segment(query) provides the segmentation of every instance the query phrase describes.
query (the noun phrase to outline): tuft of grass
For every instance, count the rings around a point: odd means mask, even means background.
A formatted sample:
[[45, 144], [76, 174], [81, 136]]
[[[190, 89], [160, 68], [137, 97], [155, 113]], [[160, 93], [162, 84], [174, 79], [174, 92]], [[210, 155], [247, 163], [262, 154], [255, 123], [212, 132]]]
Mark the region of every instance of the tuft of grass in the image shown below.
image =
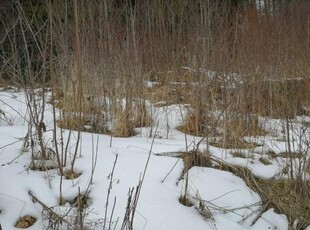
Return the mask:
[[254, 148], [259, 145], [255, 143], [250, 143], [243, 140], [244, 137], [249, 136], [263, 136], [267, 134], [267, 131], [260, 127], [258, 122], [258, 118], [254, 116], [242, 116], [239, 114], [233, 117], [230, 117], [227, 122], [219, 122], [219, 120], [212, 116], [207, 116], [203, 114], [192, 112], [186, 118], [182, 126], [178, 126], [178, 130], [192, 135], [201, 136], [209, 136], [216, 137], [216, 141], [210, 141], [210, 145], [221, 148], [232, 149], [241, 149]]
[[197, 150], [193, 150], [191, 151], [182, 153], [180, 157], [183, 159], [184, 165], [184, 169], [182, 175], [186, 175], [184, 174], [191, 168], [195, 166], [202, 167], [211, 167], [212, 165], [212, 163], [210, 159], [210, 154], [208, 153], [202, 153], [201, 151]]
[[240, 151], [235, 151], [230, 154], [234, 157], [243, 158], [252, 158], [254, 157], [248, 154], [247, 156], [247, 154]]
[[227, 140], [220, 139], [216, 141], [210, 141], [209, 144], [215, 147], [229, 149], [251, 149], [256, 147], [259, 146], [258, 144], [250, 142], [245, 141], [241, 139], [229, 137], [229, 138], [225, 139]]
[[278, 154], [279, 157], [288, 158], [297, 158], [301, 159], [303, 157], [303, 153], [299, 152], [282, 152]]
[[130, 120], [128, 115], [119, 113], [117, 117], [117, 119], [115, 119], [115, 124], [111, 132], [113, 136], [118, 137], [128, 137], [136, 135], [133, 122]]
[[259, 160], [262, 164], [267, 165], [272, 165], [272, 162], [266, 158], [262, 157], [260, 157]]
[[204, 131], [202, 127], [198, 124], [198, 120], [197, 119], [194, 115], [191, 115], [187, 117], [183, 125], [177, 127], [178, 130], [184, 133], [185, 133], [196, 136], [204, 136]]
[[88, 201], [89, 199], [88, 194], [80, 194], [71, 201], [69, 203], [73, 206], [81, 209], [85, 209], [88, 205]]
[[64, 174], [65, 179], [72, 180], [78, 178], [81, 174], [81, 173], [69, 170], [67, 171], [65, 171]]
[[28, 215], [25, 216], [21, 217], [20, 217], [16, 223], [15, 226], [16, 228], [20, 228], [25, 229], [30, 227], [36, 222], [36, 218]]
[[204, 136], [207, 134], [213, 136], [214, 133], [212, 131], [205, 123], [204, 118], [202, 118], [199, 114], [189, 113], [183, 122], [183, 124], [176, 128], [181, 132], [196, 136]]
[[290, 228], [292, 228], [296, 220], [298, 227], [294, 229], [304, 229], [310, 225], [310, 183], [309, 181], [304, 181], [300, 184], [295, 180], [267, 180], [257, 179], [256, 181], [258, 189], [256, 189], [260, 194], [265, 204], [267, 210], [269, 208], [274, 208], [278, 213], [282, 213], [286, 215], [289, 220]]
[[84, 194], [80, 194], [71, 200], [60, 199], [59, 204], [59, 205], [63, 205], [67, 203], [68, 203], [73, 207], [75, 207], [81, 209], [81, 210], [87, 208], [89, 199], [88, 193]]
[[217, 130], [216, 123], [217, 123], [215, 118], [211, 116], [205, 116], [201, 114], [194, 112], [190, 112], [188, 116], [185, 119], [182, 125], [176, 128], [180, 131], [191, 135], [198, 136], [205, 136], [206, 134], [209, 136], [219, 136], [220, 134]]
[[270, 159], [274, 159], [278, 157], [278, 154], [271, 150], [270, 150], [265, 153], [268, 157]]
[[231, 135], [238, 136], [236, 137], [255, 136], [264, 136], [268, 134], [268, 132], [259, 126], [258, 119], [256, 116], [248, 116], [247, 114], [241, 115], [239, 114], [235, 116], [230, 118], [229, 119], [226, 125], [226, 134]]
[[[277, 213], [284, 214], [287, 216], [289, 224], [289, 229], [304, 229], [310, 225], [310, 181], [302, 181], [293, 179], [264, 179], [255, 177], [248, 168], [246, 168], [239, 166], [232, 166], [222, 162], [215, 168], [222, 170], [228, 171], [243, 179], [250, 188], [259, 194], [262, 200], [262, 204], [260, 213], [256, 220], [260, 217], [261, 214], [271, 208], [274, 208]], [[298, 228], [292, 228], [297, 221]]]
[[148, 99], [150, 101], [155, 105], [159, 107], [162, 106], [174, 104], [186, 104], [190, 102], [190, 90], [191, 90], [187, 83], [183, 81], [179, 81], [173, 82], [172, 78], [173, 79], [177, 79], [177, 77], [175, 76], [170, 76], [170, 81], [167, 79], [163, 81], [159, 82], [155, 85], [151, 87], [145, 87], [144, 92], [144, 98]]

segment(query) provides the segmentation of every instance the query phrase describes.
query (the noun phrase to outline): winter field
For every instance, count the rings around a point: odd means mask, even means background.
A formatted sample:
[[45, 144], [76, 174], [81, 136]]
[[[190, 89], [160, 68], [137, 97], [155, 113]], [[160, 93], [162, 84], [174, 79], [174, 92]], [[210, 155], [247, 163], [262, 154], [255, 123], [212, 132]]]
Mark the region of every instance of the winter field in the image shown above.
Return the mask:
[[225, 230], [233, 229], [270, 230], [310, 230], [310, 0], [222, 0], [216, 1], [188, 0], [140, 1], [134, 0], [50, 1], [1, 1], [0, 8], [0, 230], [28, 229], [35, 230]]
[[[149, 106], [152, 111], [153, 124], [149, 127], [137, 128], [134, 136], [126, 138], [119, 138], [108, 135], [85, 132], [81, 133], [76, 159], [74, 157], [78, 133], [57, 127], [56, 137], [59, 149], [67, 148], [67, 161], [60, 170], [56, 156], [53, 136], [54, 124], [53, 107], [48, 103], [44, 112], [44, 129], [42, 128], [42, 138], [45, 149], [50, 149], [45, 159], [39, 158], [39, 149], [36, 137], [29, 138], [29, 110], [24, 90], [10, 89], [1, 89], [0, 96], [1, 119], [0, 135], [0, 222], [3, 230], [25, 228], [33, 230], [52, 229], [131, 229], [141, 229], [156, 230], [163, 229], [188, 230], [217, 229], [221, 230], [232, 229], [290, 229], [287, 213], [279, 213], [269, 200], [248, 186], [250, 182], [221, 165], [229, 165], [237, 170], [242, 167], [249, 169], [252, 177], [265, 179], [282, 180], [289, 177], [285, 170], [290, 163], [290, 158], [284, 155], [288, 150], [288, 144], [284, 130], [285, 121], [278, 119], [259, 119], [269, 134], [262, 136], [251, 137], [251, 142], [256, 143], [255, 147], [239, 149], [226, 149], [213, 146], [211, 140], [182, 133], [177, 128], [182, 122], [182, 117], [187, 111], [183, 105]], [[303, 124], [309, 124], [310, 117], [300, 116], [290, 122], [291, 153], [305, 149], [304, 155], [294, 158], [291, 163], [296, 171], [309, 157], [309, 126], [305, 129]], [[73, 174], [60, 176], [60, 171], [70, 171], [74, 159]], [[189, 157], [195, 153], [202, 163], [196, 163]], [[289, 206], [293, 197], [288, 196], [284, 204]], [[309, 179], [309, 172], [302, 174], [304, 181]], [[293, 225], [298, 229], [298, 218], [294, 218]], [[50, 92], [46, 92], [46, 101], [51, 97]], [[255, 187], [265, 191], [265, 187]], [[185, 163], [189, 158], [191, 163]]]

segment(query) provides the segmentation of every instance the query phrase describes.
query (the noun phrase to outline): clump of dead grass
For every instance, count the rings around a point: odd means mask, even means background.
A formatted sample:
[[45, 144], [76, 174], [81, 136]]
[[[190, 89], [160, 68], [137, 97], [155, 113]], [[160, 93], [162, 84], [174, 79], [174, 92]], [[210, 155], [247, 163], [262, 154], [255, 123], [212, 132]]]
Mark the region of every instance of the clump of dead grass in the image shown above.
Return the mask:
[[241, 158], [245, 158], [243, 159], [248, 158], [253, 158], [253, 155], [248, 154], [244, 152], [239, 151], [235, 151], [230, 154], [234, 157]]
[[88, 205], [89, 198], [88, 194], [81, 194], [79, 195], [73, 199], [69, 201], [65, 201], [68, 202], [72, 207], [76, 207], [80, 209], [85, 209]]
[[191, 115], [187, 117], [183, 125], [177, 127], [178, 130], [184, 133], [186, 133], [192, 135], [198, 136], [202, 136], [204, 135], [204, 131], [202, 127], [199, 125], [198, 124], [197, 118], [193, 115]]
[[249, 169], [242, 167], [229, 165], [220, 161], [216, 168], [227, 171], [231, 172], [245, 181], [248, 187], [249, 187], [260, 195], [262, 202], [261, 210], [258, 215], [255, 219], [256, 222], [261, 214], [271, 208], [274, 208], [277, 213], [284, 214], [287, 216], [291, 230], [293, 226], [297, 224], [294, 229], [304, 229], [310, 225], [310, 181], [303, 181], [292, 179], [264, 179], [258, 178], [253, 175]]
[[25, 229], [30, 227], [36, 222], [36, 218], [28, 215], [25, 216], [21, 217], [20, 217], [16, 223], [15, 226], [16, 228], [20, 228]]
[[65, 179], [72, 180], [78, 178], [81, 174], [81, 173], [69, 170], [67, 171], [65, 171], [63, 175], [65, 178]]
[[173, 82], [171, 80], [177, 78], [173, 75], [170, 81], [165, 80], [165, 81], [158, 82], [158, 83], [151, 87], [145, 87], [144, 90], [144, 98], [150, 101], [156, 106], [168, 105], [175, 104], [186, 104], [190, 102], [190, 89], [187, 83], [182, 81]]
[[272, 162], [266, 158], [262, 157], [260, 157], [259, 160], [262, 164], [267, 165], [272, 165]]
[[270, 159], [274, 159], [278, 157], [278, 154], [271, 150], [269, 150], [264, 154]]
[[214, 117], [194, 112], [191, 112], [189, 109], [189, 114], [185, 119], [182, 125], [178, 126], [177, 129], [182, 132], [192, 135], [197, 136], [207, 136], [205, 135], [212, 136], [217, 136], [221, 134], [217, 131], [217, 121]]
[[180, 156], [183, 160], [184, 164], [184, 169], [182, 175], [183, 175], [191, 168], [195, 166], [202, 167], [211, 167], [212, 165], [211, 159], [210, 158], [210, 154], [206, 152], [207, 153], [204, 153], [197, 149], [194, 150], [182, 153]]
[[262, 86], [258, 92], [258, 96], [261, 95], [257, 107], [264, 108], [257, 111], [259, 115], [267, 116], [278, 119], [282, 119], [293, 118], [297, 115], [305, 114], [303, 107], [305, 106], [309, 106], [310, 100], [310, 94], [308, 89], [310, 82], [309, 78], [300, 79], [296, 78], [285, 77], [282, 79], [269, 79], [264, 81]]
[[204, 114], [196, 114], [195, 112], [189, 114], [185, 120], [182, 126], [178, 126], [178, 130], [192, 135], [213, 137], [215, 139], [208, 143], [214, 146], [222, 148], [231, 149], [239, 149], [254, 148], [258, 146], [258, 144], [248, 142], [243, 139], [244, 137], [257, 136], [263, 136], [267, 134], [267, 131], [260, 127], [257, 116], [242, 116], [239, 114], [229, 117], [227, 121], [219, 120], [212, 116], [208, 116]]
[[67, 114], [57, 121], [57, 123], [60, 128], [74, 130], [79, 130], [83, 131], [83, 128], [86, 124], [87, 126], [87, 117], [83, 115], [80, 118], [78, 115], [74, 114], [69, 114], [69, 113]]
[[303, 153], [299, 152], [282, 152], [278, 154], [279, 157], [288, 158], [297, 158], [301, 159], [303, 157]]
[[209, 141], [209, 144], [215, 147], [229, 149], [252, 149], [258, 146], [260, 146], [259, 145], [253, 142], [248, 142], [244, 140], [237, 137], [227, 137], [226, 139], [220, 138], [215, 141]]
[[125, 102], [123, 106], [123, 99], [117, 99], [109, 105], [103, 101], [107, 100], [103, 97], [89, 96], [82, 99], [81, 111], [77, 111], [77, 107], [75, 99], [72, 93], [67, 93], [69, 94], [56, 96], [57, 100], [50, 100], [54, 102], [54, 106], [58, 106], [62, 110], [60, 118], [57, 123], [59, 127], [66, 129], [89, 132], [105, 134], [110, 134], [116, 137], [129, 137], [137, 134], [134, 129], [136, 127], [144, 127], [152, 125], [152, 119], [148, 112], [145, 100], [137, 98]]
[[290, 226], [292, 228], [295, 221], [298, 221], [296, 229], [305, 229], [310, 223], [310, 182], [308, 181], [304, 181], [300, 184], [295, 180], [268, 180], [256, 179], [257, 186], [256, 190], [258, 191], [261, 196], [266, 208], [273, 208], [279, 213], [283, 213], [288, 217]]
[[115, 124], [111, 132], [113, 136], [118, 137], [128, 137], [133, 136], [136, 134], [135, 131], [134, 127], [135, 127], [133, 122], [130, 120], [128, 115], [120, 113], [116, 119], [115, 120]]
[[243, 115], [242, 116], [238, 114], [237, 116], [232, 116], [234, 117], [229, 118], [226, 124], [222, 122], [221, 128], [226, 128], [226, 133], [232, 135], [239, 136], [237, 137], [252, 136], [264, 136], [269, 133], [259, 125], [258, 119], [256, 116], [248, 115], [247, 114]]

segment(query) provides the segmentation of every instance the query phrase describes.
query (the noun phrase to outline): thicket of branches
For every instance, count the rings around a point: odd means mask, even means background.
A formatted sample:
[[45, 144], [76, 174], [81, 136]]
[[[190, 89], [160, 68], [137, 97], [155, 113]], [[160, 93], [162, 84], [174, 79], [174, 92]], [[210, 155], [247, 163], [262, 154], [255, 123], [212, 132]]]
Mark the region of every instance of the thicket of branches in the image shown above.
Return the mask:
[[[310, 3], [305, 0], [286, 1], [254, 0], [191, 1], [187, 0], [149, 1], [129, 0], [107, 1], [95, 0], [90, 3], [86, 1], [79, 1], [77, 5], [77, 21], [73, 9], [73, 1], [9, 1], [1, 3], [1, 45], [0, 49], [1, 63], [1, 79], [24, 85], [50, 84], [52, 79], [56, 95], [66, 96], [62, 107], [66, 107], [68, 112], [78, 107], [77, 102], [72, 102], [80, 90], [83, 95], [81, 106], [93, 114], [103, 109], [94, 107], [94, 98], [99, 95], [110, 99], [100, 104], [116, 119], [110, 123], [120, 123], [116, 127], [115, 135], [128, 136], [133, 134], [132, 127], [149, 123], [145, 109], [145, 101], [142, 97], [152, 99], [173, 98], [172, 102], [189, 102], [195, 109], [193, 132], [201, 133], [206, 125], [205, 111], [217, 109], [228, 111], [243, 112], [275, 117], [291, 117], [302, 112], [304, 106], [309, 104], [309, 88], [310, 32]], [[189, 84], [185, 89], [171, 93], [171, 85], [166, 83], [175, 81], [190, 82], [199, 82], [200, 87]], [[163, 84], [160, 93], [145, 91], [144, 81], [154, 80]], [[92, 119], [95, 124], [107, 123], [111, 116], [97, 114]], [[63, 125], [75, 129], [76, 121], [65, 121]], [[103, 132], [108, 129], [104, 125], [95, 131]], [[125, 107], [122, 100], [126, 101]]]
[[[152, 71], [173, 70], [181, 66], [193, 65], [207, 69], [252, 74], [261, 74], [274, 77], [284, 73], [288, 76], [307, 76], [309, 70], [306, 61], [309, 56], [309, 1], [243, 1], [238, 0], [208, 1], [190, 1], [186, 0], [176, 1], [148, 1], [120, 0], [118, 1], [80, 1], [78, 5], [80, 39], [82, 54], [82, 62], [87, 71], [94, 71], [88, 75], [99, 72], [101, 78], [114, 79], [113, 75], [137, 77], [142, 76]], [[55, 75], [60, 75], [59, 71], [67, 74], [69, 67], [74, 65], [75, 31], [72, 1], [51, 1], [50, 5], [43, 1], [20, 1], [20, 3], [4, 1], [1, 6], [1, 63], [2, 77], [11, 77], [10, 72], [14, 62], [11, 58], [15, 57], [14, 63], [25, 67], [25, 48], [29, 49], [33, 69], [38, 68], [42, 58], [35, 42], [33, 36], [44, 38], [52, 31], [54, 44], [53, 57], [47, 58], [54, 62], [54, 68], [58, 71]], [[28, 19], [34, 34], [23, 26], [24, 21], [18, 16], [21, 12], [19, 8], [23, 8], [24, 16], [23, 20]], [[49, 29], [49, 20], [53, 21], [52, 30]], [[47, 46], [49, 41], [42, 42], [41, 46]], [[52, 10], [52, 18], [49, 18], [48, 10]], [[22, 38], [25, 32], [26, 40]]]
[[[267, 0], [255, 1], [228, 0], [216, 1], [187, 0], [175, 1], [140, 1], [136, 0], [102, 1], [96, 0], [91, 3], [84, 1], [78, 1], [75, 13], [72, 1], [18, 1], [2, 3], [1, 28], [1, 78], [24, 86], [53, 85], [55, 97], [63, 97], [62, 105], [57, 105], [69, 112], [83, 112], [79, 119], [72, 117], [72, 113], [62, 118], [62, 126], [77, 129], [88, 121], [96, 132], [111, 132], [117, 136], [129, 136], [134, 134], [133, 127], [147, 125], [150, 121], [146, 109], [146, 98], [155, 101], [162, 99], [169, 99], [171, 103], [190, 103], [193, 109], [188, 131], [202, 135], [210, 124], [207, 111], [219, 110], [231, 115], [225, 117], [225, 121], [236, 123], [230, 129], [234, 129], [242, 123], [247, 127], [255, 125], [256, 121], [252, 119], [252, 114], [275, 117], [288, 118], [304, 113], [304, 108], [310, 104], [309, 86], [310, 34], [310, 3], [304, 0], [288, 1], [271, 1]], [[149, 80], [155, 81], [161, 85], [157, 91], [145, 90], [145, 82]], [[186, 87], [176, 89], [170, 82], [184, 82]], [[231, 113], [238, 114], [233, 119]], [[80, 95], [81, 101], [75, 101]], [[104, 100], [97, 98], [104, 96]]]

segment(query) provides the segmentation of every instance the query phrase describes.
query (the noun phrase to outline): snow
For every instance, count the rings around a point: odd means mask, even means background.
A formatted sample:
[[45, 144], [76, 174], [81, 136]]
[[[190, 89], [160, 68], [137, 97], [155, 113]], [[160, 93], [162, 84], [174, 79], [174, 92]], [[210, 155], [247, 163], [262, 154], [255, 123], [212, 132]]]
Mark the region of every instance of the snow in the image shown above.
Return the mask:
[[288, 224], [286, 216], [275, 213], [273, 209], [269, 209], [269, 210], [262, 214], [261, 218], [260, 218], [252, 228], [253, 230], [268, 229], [283, 230], [287, 230], [288, 228]]
[[[184, 151], [186, 147], [185, 136], [175, 128], [182, 123], [182, 119], [186, 114], [186, 107], [179, 105], [171, 105], [162, 107], [153, 107], [155, 120], [153, 129], [154, 143], [151, 150], [152, 140], [149, 136], [151, 127], [138, 129], [139, 135], [128, 138], [112, 138], [112, 146], [110, 136], [87, 133], [82, 133], [82, 140], [75, 166], [75, 171], [81, 173], [80, 177], [70, 180], [62, 178], [62, 195], [66, 201], [72, 201], [80, 194], [88, 193], [89, 197], [85, 218], [87, 223], [101, 222], [105, 216], [108, 191], [112, 169], [117, 155], [117, 160], [112, 180], [107, 217], [111, 216], [114, 199], [116, 200], [112, 218], [113, 223], [119, 218], [116, 229], [120, 229], [125, 212], [129, 189], [137, 186], [142, 176], [150, 153], [150, 159], [142, 186], [134, 222], [134, 229], [146, 229], [150, 230], [167, 229], [187, 230], [216, 229], [279, 229], [283, 230], [288, 229], [287, 219], [284, 215], [275, 213], [272, 209], [266, 211], [252, 227], [252, 222], [256, 217], [255, 213], [261, 206], [261, 200], [258, 194], [251, 190], [242, 179], [228, 172], [218, 170], [211, 168], [193, 167], [188, 171], [189, 185], [188, 197], [195, 205], [191, 207], [180, 205], [179, 198], [184, 190], [185, 180], [182, 176], [183, 162], [180, 158], [165, 156], [156, 156], [155, 153], [166, 153], [180, 151]], [[37, 220], [35, 224], [27, 229], [34, 230], [46, 229], [48, 223], [42, 214], [42, 206], [33, 200], [29, 192], [47, 206], [59, 213], [65, 213], [70, 204], [59, 205], [61, 178], [57, 170], [39, 171], [30, 170], [31, 155], [30, 151], [22, 152], [23, 138], [26, 134], [28, 129], [25, 119], [27, 111], [23, 92], [15, 91], [1, 91], [0, 107], [7, 117], [1, 117], [0, 122], [0, 223], [3, 230], [18, 229], [14, 227], [18, 218], [28, 215], [34, 216]], [[220, 158], [229, 163], [248, 167], [255, 175], [266, 178], [271, 178], [279, 172], [284, 163], [278, 160], [272, 160], [272, 165], [264, 165], [258, 161], [262, 148], [253, 149], [252, 158], [245, 159], [232, 157], [231, 152], [210, 146], [209, 150], [213, 156]], [[53, 118], [50, 105], [47, 105], [45, 120], [47, 130], [53, 130]], [[212, 219], [200, 214], [198, 205], [200, 199], [212, 212]], [[265, 140], [274, 151], [274, 145], [278, 147], [280, 153], [285, 148], [284, 144], [271, 137]], [[187, 135], [187, 146], [197, 142], [202, 138]], [[52, 132], [47, 131], [44, 135], [46, 142], [52, 142]], [[70, 153], [74, 153], [74, 137], [70, 143]], [[275, 121], [269, 124], [277, 127], [273, 129], [278, 131], [280, 125]], [[65, 139], [70, 133], [66, 129], [63, 134]], [[76, 137], [77, 133], [73, 131], [72, 136]], [[97, 228], [90, 229], [102, 229], [102, 226]], [[206, 148], [204, 143], [201, 148]], [[92, 178], [92, 169], [94, 173]]]

